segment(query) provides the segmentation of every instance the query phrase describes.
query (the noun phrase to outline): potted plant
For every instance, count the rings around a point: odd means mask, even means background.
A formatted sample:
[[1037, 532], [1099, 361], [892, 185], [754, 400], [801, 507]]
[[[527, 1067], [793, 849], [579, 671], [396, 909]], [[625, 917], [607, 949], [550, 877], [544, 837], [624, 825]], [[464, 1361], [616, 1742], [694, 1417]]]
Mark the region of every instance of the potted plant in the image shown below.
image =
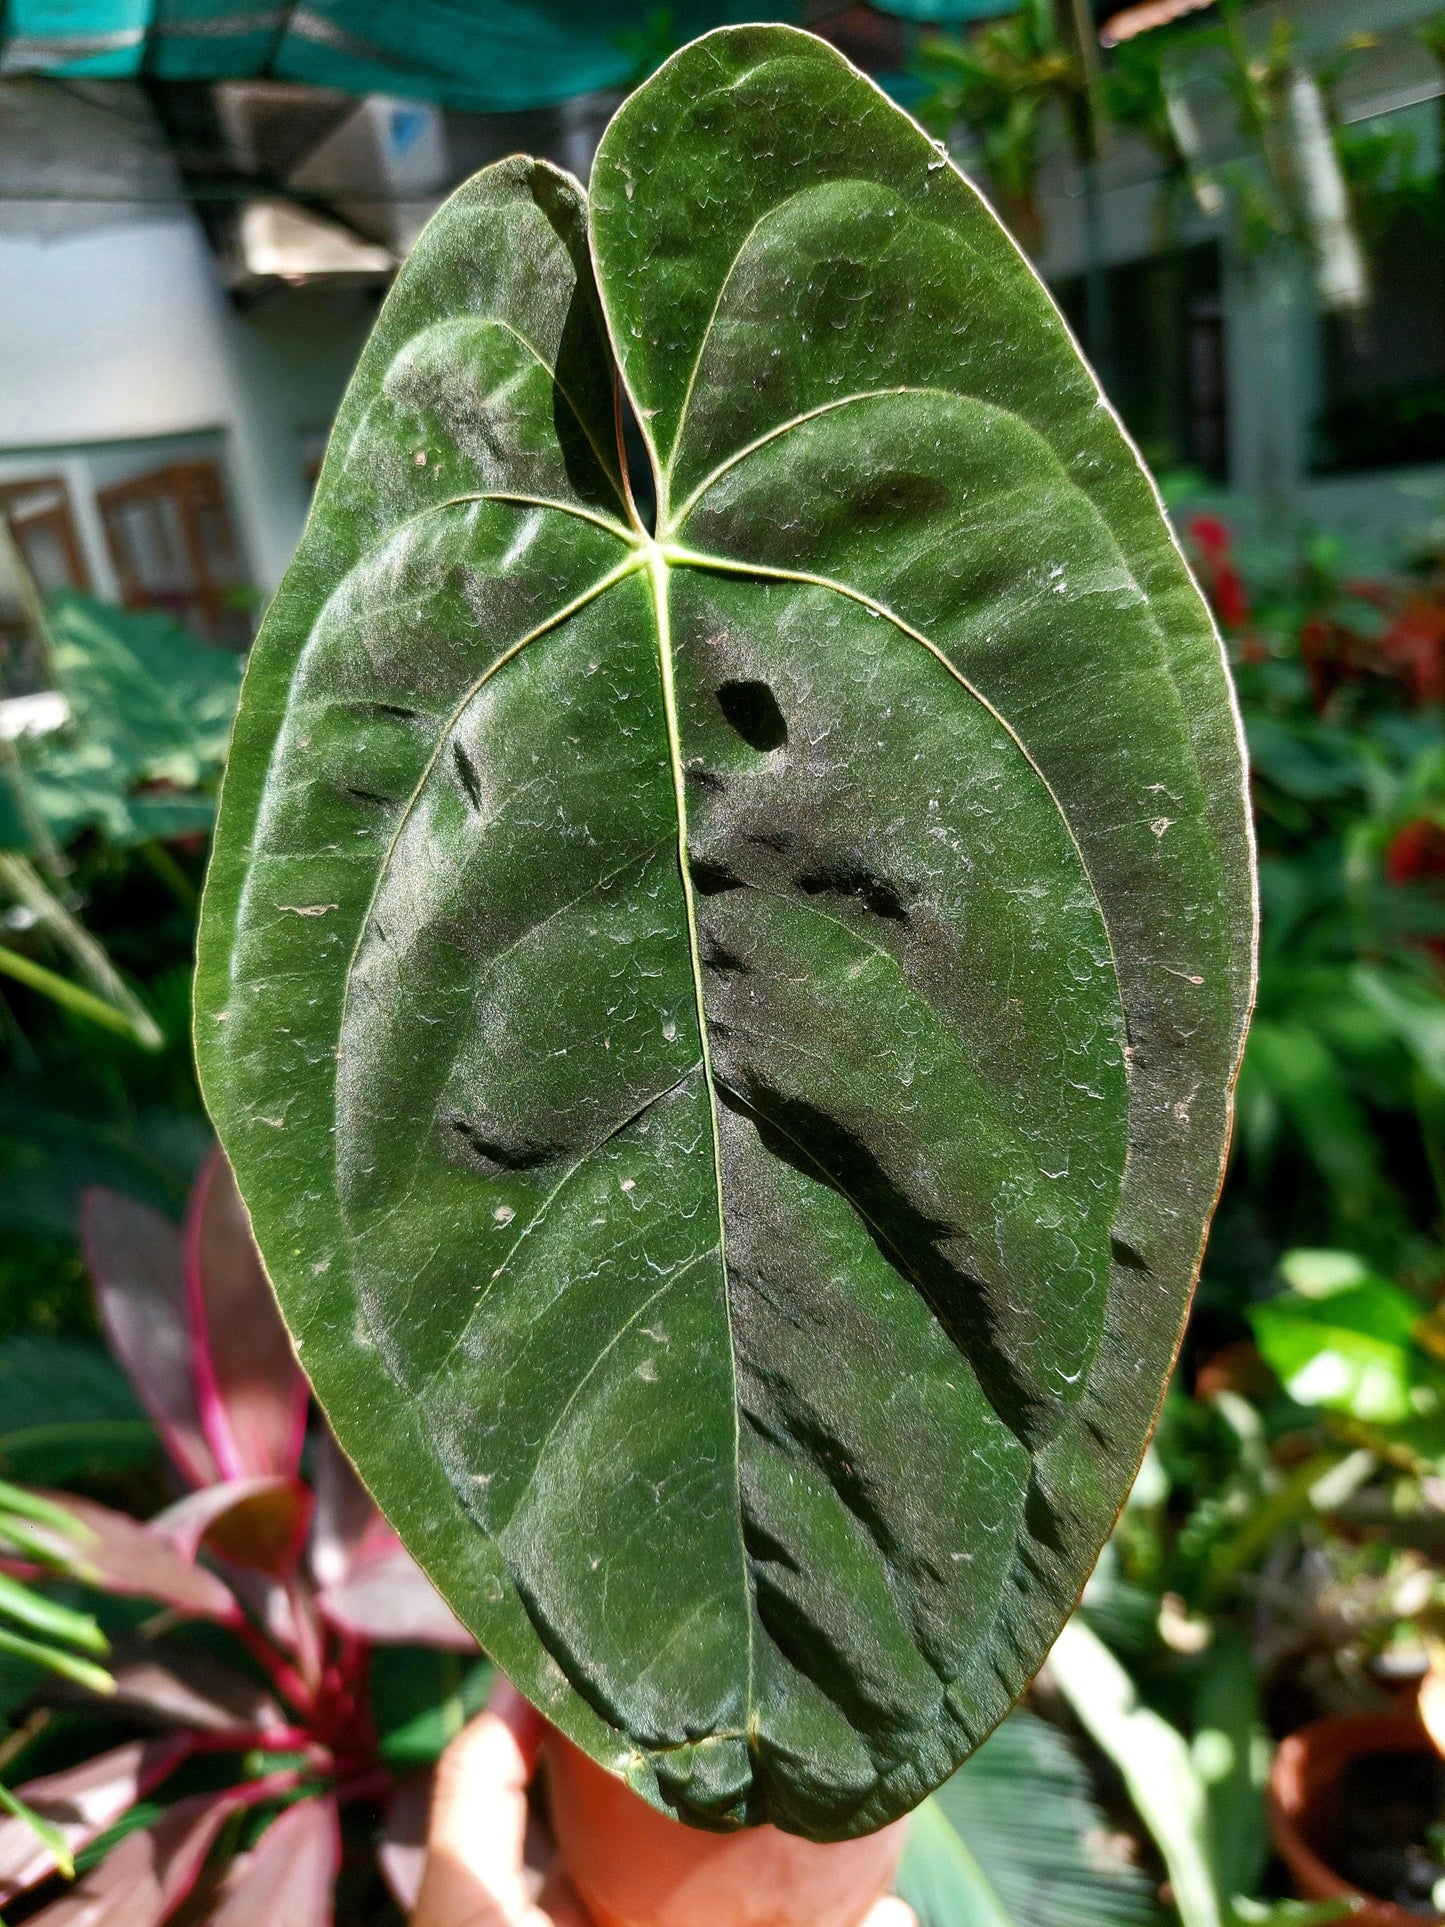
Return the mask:
[[[1296, 1250], [1282, 1264], [1285, 1291], [1254, 1309], [1258, 1346], [1295, 1402], [1321, 1412], [1352, 1451], [1343, 1465], [1347, 1480], [1320, 1478], [1316, 1495], [1340, 1528], [1438, 1557], [1444, 1539], [1437, 1487], [1445, 1451], [1445, 1367], [1439, 1313], [1349, 1253]], [[1354, 1917], [1377, 1927], [1399, 1927], [1433, 1907], [1436, 1919], [1445, 1916], [1445, 1765], [1433, 1736], [1440, 1732], [1442, 1596], [1433, 1567], [1416, 1558], [1383, 1606], [1382, 1619], [1403, 1624], [1420, 1659], [1419, 1708], [1326, 1715], [1285, 1737], [1277, 1753], [1271, 1779], [1273, 1835], [1302, 1896], [1318, 1900], [1350, 1895], [1363, 1904]]]

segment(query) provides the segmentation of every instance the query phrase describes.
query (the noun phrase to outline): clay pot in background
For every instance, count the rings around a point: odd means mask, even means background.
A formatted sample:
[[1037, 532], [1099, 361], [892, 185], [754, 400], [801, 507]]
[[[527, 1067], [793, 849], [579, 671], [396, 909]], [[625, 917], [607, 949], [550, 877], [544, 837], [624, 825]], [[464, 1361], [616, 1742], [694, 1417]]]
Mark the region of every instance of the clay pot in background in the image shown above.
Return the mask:
[[1365, 1892], [1342, 1876], [1330, 1862], [1331, 1851], [1339, 1841], [1343, 1818], [1340, 1803], [1342, 1779], [1354, 1765], [1375, 1754], [1419, 1754], [1432, 1760], [1438, 1757], [1424, 1728], [1413, 1713], [1333, 1717], [1317, 1720], [1281, 1742], [1271, 1776], [1270, 1818], [1274, 1844], [1291, 1871], [1298, 1895], [1306, 1899], [1362, 1898], [1365, 1904], [1346, 1917], [1352, 1927], [1419, 1927], [1431, 1920], [1445, 1921], [1445, 1915], [1421, 1913]]
[[599, 1927], [669, 1927], [857, 1927], [877, 1899], [890, 1889], [903, 1845], [906, 1822], [900, 1821], [872, 1835], [833, 1845], [817, 1845], [766, 1825], [731, 1834], [706, 1835], [659, 1814], [555, 1731], [546, 1742], [550, 1820], [554, 1836], [576, 1889]]

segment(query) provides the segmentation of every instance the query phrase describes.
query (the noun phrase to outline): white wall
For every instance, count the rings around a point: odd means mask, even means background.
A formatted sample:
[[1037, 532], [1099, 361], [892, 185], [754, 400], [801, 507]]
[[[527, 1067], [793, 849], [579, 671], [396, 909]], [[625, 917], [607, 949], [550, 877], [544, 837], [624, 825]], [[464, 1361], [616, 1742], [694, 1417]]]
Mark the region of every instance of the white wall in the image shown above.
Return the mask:
[[188, 212], [171, 221], [146, 221], [45, 240], [0, 236], [0, 449], [87, 443], [225, 428], [241, 539], [253, 572], [264, 587], [273, 583], [293, 542], [300, 512], [299, 479], [286, 476], [253, 428], [237, 374], [231, 327], [203, 236]]
[[307, 495], [301, 439], [328, 422], [370, 317], [362, 297], [282, 291], [247, 316], [238, 315], [219, 283], [214, 259], [194, 215], [179, 206], [173, 215], [41, 239], [0, 232], [0, 454], [220, 429], [225, 436], [228, 473], [241, 543], [257, 587], [273, 589], [289, 559], [304, 517]]

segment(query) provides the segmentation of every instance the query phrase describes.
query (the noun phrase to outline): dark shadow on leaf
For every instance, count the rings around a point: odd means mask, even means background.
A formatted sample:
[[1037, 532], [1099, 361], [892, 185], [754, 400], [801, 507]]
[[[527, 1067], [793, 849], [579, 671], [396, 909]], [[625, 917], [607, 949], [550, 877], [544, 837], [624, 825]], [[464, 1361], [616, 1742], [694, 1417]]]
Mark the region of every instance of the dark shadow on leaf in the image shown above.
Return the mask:
[[994, 1411], [1030, 1451], [1039, 1449], [1058, 1426], [1059, 1407], [1029, 1386], [1011, 1360], [997, 1331], [986, 1285], [951, 1258], [946, 1244], [963, 1236], [963, 1228], [926, 1215], [891, 1179], [869, 1146], [837, 1120], [807, 1101], [754, 1085], [746, 1096], [720, 1083], [717, 1094], [724, 1103], [752, 1121], [765, 1148], [808, 1178], [829, 1185], [851, 1206], [883, 1258], [922, 1295], [950, 1339], [970, 1362]]

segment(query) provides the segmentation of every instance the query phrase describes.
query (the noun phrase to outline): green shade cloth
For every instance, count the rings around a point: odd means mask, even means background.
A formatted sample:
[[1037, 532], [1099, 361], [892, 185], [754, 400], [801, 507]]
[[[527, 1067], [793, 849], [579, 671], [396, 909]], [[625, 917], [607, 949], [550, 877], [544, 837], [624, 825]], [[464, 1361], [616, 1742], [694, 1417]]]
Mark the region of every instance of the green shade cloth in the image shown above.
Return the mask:
[[[0, 5], [0, 73], [196, 81], [265, 77], [359, 93], [385, 92], [430, 100], [452, 108], [495, 112], [549, 106], [581, 93], [628, 85], [672, 48], [713, 27], [757, 17], [747, 0], [683, 0], [663, 12], [650, 0], [442, 0], [316, 0], [284, 6], [247, 5], [245, 0], [12, 0]], [[792, 18], [787, 6], [767, 9], [770, 17]]]
[[953, 28], [1019, 11], [1017, 0], [872, 0], [879, 10], [909, 22], [937, 27]]

